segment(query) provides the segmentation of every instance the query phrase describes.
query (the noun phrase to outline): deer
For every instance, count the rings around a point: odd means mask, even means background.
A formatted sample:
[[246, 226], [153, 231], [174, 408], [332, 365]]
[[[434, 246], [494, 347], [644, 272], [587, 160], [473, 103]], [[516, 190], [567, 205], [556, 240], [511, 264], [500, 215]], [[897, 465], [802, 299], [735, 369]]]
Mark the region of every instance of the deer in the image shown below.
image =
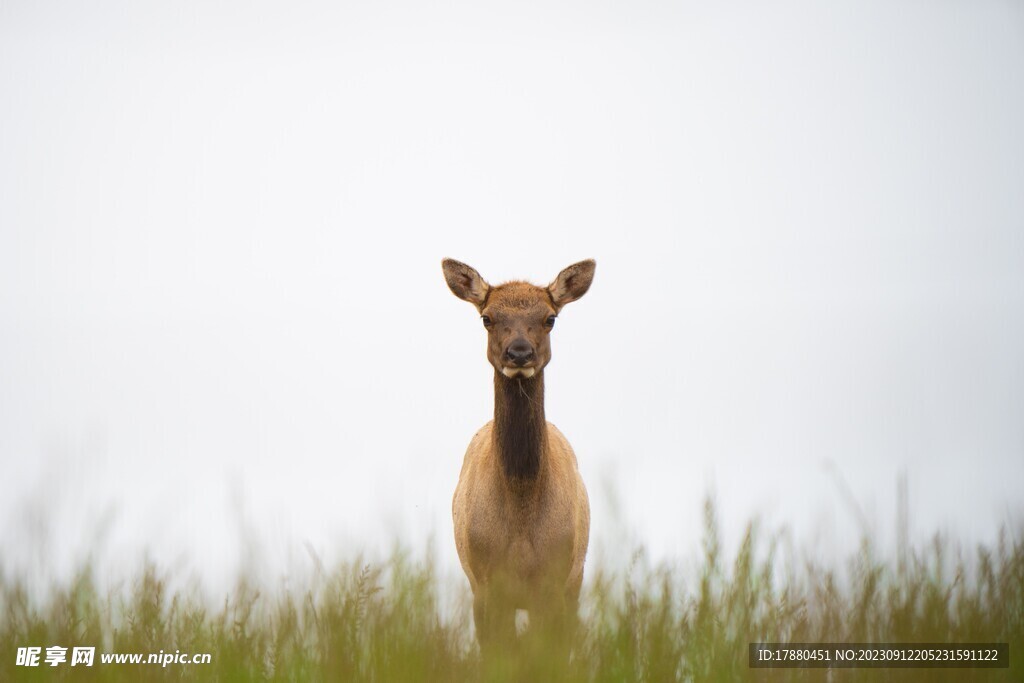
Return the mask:
[[441, 262], [445, 279], [454, 296], [475, 305], [487, 334], [486, 356], [494, 371], [494, 417], [471, 437], [451, 504], [457, 553], [473, 593], [473, 620], [482, 656], [501, 650], [517, 640], [516, 609], [527, 611], [530, 630], [560, 638], [569, 649], [576, 627], [585, 558], [589, 541], [590, 514], [588, 497], [573, 450], [565, 436], [544, 417], [544, 371], [551, 359], [551, 332], [562, 307], [583, 297], [592, 283], [597, 263], [590, 259], [565, 267], [547, 287], [516, 280], [491, 287], [473, 267], [447, 257]]

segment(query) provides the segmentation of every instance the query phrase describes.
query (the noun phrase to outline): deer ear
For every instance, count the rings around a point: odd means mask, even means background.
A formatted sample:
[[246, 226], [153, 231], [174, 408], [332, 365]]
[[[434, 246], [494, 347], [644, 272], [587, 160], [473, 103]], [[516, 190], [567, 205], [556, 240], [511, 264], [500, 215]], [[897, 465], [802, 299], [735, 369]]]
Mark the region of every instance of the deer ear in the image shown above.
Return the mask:
[[596, 268], [596, 261], [589, 259], [574, 264], [562, 270], [548, 288], [553, 301], [558, 309], [566, 304], [579, 299], [587, 292], [592, 282]]
[[459, 298], [474, 304], [479, 308], [483, 306], [490, 288], [488, 284], [475, 269], [454, 259], [446, 258], [442, 260], [442, 267], [447, 284], [453, 293]]

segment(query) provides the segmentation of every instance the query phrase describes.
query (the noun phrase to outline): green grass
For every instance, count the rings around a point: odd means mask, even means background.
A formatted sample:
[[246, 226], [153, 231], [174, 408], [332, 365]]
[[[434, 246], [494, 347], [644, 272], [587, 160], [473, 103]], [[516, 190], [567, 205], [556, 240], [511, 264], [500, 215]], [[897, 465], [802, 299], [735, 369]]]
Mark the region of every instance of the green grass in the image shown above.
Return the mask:
[[[734, 557], [723, 557], [713, 506], [708, 503], [700, 569], [690, 572], [668, 566], [650, 566], [639, 549], [628, 569], [612, 573], [590, 565], [573, 659], [567, 666], [541, 644], [484, 668], [473, 643], [467, 585], [458, 599], [458, 609], [447, 608], [430, 562], [398, 552], [387, 562], [371, 565], [356, 560], [319, 574], [302, 590], [267, 589], [244, 577], [227, 600], [214, 606], [196, 590], [170, 590], [171, 577], [148, 564], [128, 587], [100, 593], [87, 566], [67, 585], [55, 587], [43, 601], [32, 601], [24, 579], [0, 577], [0, 681], [30, 680], [121, 681], [536, 681], [1024, 681], [1024, 544], [1018, 534], [965, 556], [949, 541], [937, 537], [927, 548], [907, 550], [899, 566], [881, 559], [868, 539], [843, 567], [822, 567], [810, 558], [781, 557], [777, 537], [763, 538], [752, 524]], [[746, 646], [751, 642], [1009, 642], [1011, 669], [834, 669], [749, 669]], [[14, 666], [18, 646], [97, 646], [97, 663], [91, 668]], [[212, 653], [212, 664], [100, 665], [98, 653], [175, 651]]]

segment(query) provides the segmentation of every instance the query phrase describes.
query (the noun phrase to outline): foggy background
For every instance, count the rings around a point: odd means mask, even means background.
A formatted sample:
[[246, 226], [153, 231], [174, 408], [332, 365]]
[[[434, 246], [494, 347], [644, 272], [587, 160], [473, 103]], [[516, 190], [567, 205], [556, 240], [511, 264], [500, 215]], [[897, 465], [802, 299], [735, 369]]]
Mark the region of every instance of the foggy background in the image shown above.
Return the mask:
[[457, 571], [449, 507], [465, 447], [492, 412], [492, 375], [477, 314], [447, 291], [439, 263], [447, 255], [469, 263], [492, 283], [519, 277], [545, 284], [571, 262], [591, 257], [599, 264], [591, 292], [560, 315], [547, 374], [547, 415], [574, 444], [594, 508], [591, 563], [624, 553], [624, 536], [644, 544], [654, 559], [685, 559], [699, 552], [702, 498], [715, 494], [729, 553], [754, 514], [822, 559], [844, 556], [869, 532], [887, 553], [895, 546], [898, 473], [907, 473], [912, 540], [945, 530], [969, 548], [1024, 516], [1024, 5], [987, 1], [421, 3], [409, 2], [4, 2], [0, 10], [0, 567], [57, 576], [88, 557], [132, 571], [144, 553], [162, 565], [189, 569], [214, 586], [257, 564], [277, 576], [312, 562], [387, 552], [397, 539], [420, 551], [430, 543], [443, 569]]

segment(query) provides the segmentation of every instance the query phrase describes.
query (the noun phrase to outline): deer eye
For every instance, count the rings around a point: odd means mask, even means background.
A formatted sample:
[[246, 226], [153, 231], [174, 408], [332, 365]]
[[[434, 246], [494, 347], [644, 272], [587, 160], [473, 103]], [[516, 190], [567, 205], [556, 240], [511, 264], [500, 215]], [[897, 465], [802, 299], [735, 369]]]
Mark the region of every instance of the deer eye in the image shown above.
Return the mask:
[[490, 327], [493, 323], [489, 316], [483, 315], [481, 317], [482, 322], [485, 327]]
[[554, 324], [555, 324], [556, 316], [552, 315], [547, 318], [546, 322], [545, 323], [548, 328], [553, 328]]

